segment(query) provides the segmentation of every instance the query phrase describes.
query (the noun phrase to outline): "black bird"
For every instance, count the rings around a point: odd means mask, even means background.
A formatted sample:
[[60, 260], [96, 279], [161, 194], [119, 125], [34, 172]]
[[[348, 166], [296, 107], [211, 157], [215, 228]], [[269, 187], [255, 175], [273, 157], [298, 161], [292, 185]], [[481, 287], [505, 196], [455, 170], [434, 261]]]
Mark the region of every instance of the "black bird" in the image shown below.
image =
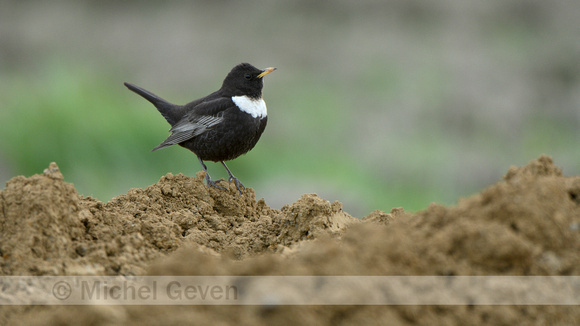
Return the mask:
[[225, 78], [220, 89], [207, 96], [183, 105], [173, 104], [144, 89], [129, 83], [123, 83], [127, 88], [145, 98], [155, 106], [171, 126], [171, 135], [159, 145], [153, 149], [153, 151], [177, 144], [192, 151], [197, 156], [206, 175], [207, 185], [221, 189], [225, 189], [212, 181], [203, 160], [208, 160], [222, 163], [229, 175], [229, 182], [234, 181], [238, 190], [242, 193], [240, 186], [245, 188], [241, 182], [233, 175], [224, 162], [236, 158], [252, 149], [257, 143], [267, 124], [267, 112], [266, 105], [262, 97], [263, 77], [277, 68], [259, 69], [247, 63], [242, 63], [234, 67]]

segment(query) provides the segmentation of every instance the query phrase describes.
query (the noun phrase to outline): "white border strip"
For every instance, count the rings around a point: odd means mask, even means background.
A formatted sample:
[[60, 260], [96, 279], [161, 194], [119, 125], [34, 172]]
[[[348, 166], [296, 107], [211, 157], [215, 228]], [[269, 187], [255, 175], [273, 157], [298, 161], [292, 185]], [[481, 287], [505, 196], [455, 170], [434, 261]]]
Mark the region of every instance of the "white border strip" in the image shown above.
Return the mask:
[[0, 276], [0, 305], [266, 305], [270, 306], [285, 305], [580, 305], [580, 276], [140, 276], [136, 277], [72, 276]]

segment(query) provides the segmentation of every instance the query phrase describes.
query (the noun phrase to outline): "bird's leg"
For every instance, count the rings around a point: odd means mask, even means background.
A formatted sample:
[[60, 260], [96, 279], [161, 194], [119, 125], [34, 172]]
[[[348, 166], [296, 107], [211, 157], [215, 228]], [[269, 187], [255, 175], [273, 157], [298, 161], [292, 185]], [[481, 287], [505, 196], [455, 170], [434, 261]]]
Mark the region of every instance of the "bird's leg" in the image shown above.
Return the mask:
[[229, 175], [229, 180], [227, 181], [232, 182], [230, 181], [234, 180], [237, 188], [240, 193], [241, 195], [242, 193], [242, 189], [241, 191], [240, 186], [245, 189], [245, 187], [231, 172], [224, 162], [225, 161], [220, 161], [228, 173]]
[[202, 167], [206, 174], [205, 176], [208, 187], [210, 187], [212, 186], [219, 189], [225, 190], [227, 188], [222, 187], [217, 185], [216, 182], [212, 181], [208, 172], [206, 166], [200, 157], [198, 155], [198, 159]]

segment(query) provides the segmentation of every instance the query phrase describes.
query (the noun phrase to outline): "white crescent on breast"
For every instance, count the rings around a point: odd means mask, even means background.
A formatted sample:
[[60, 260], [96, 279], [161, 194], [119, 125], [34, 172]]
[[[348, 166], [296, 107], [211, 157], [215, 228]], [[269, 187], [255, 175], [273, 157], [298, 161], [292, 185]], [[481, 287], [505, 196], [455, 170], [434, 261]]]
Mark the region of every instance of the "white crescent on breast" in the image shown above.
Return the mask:
[[249, 114], [255, 118], [262, 118], [267, 116], [267, 108], [265, 102], [262, 98], [256, 99], [249, 98], [248, 96], [233, 96], [232, 101], [237, 105], [240, 110]]

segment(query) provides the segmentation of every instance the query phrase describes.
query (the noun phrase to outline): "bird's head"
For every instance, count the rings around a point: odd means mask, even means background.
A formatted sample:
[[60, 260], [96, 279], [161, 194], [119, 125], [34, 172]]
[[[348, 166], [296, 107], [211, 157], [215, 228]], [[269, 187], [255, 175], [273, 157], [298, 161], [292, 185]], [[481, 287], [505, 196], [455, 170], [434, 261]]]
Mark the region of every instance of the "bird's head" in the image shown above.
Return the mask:
[[254, 98], [260, 98], [262, 94], [263, 82], [263, 77], [276, 69], [272, 67], [264, 69], [259, 69], [248, 63], [241, 63], [233, 68], [226, 77], [223, 82], [222, 89], [228, 96], [241, 96], [245, 95]]

